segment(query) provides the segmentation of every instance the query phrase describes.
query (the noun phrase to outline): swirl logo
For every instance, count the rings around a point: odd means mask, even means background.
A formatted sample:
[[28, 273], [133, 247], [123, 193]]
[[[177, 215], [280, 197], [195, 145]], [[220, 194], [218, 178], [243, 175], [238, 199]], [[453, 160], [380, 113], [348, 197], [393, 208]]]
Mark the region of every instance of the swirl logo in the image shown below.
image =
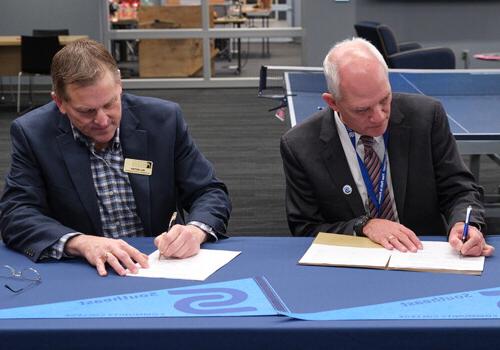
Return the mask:
[[256, 307], [242, 306], [238, 307], [237, 305], [248, 299], [248, 294], [240, 290], [232, 288], [206, 288], [202, 289], [187, 289], [175, 291], [176, 290], [167, 292], [172, 295], [193, 295], [179, 300], [174, 304], [174, 308], [182, 312], [187, 313], [200, 315], [221, 314], [225, 314], [258, 311]]
[[[500, 296], [500, 290], [494, 290], [492, 291], [488, 291], [478, 292], [482, 295], [487, 296]], [[500, 307], [500, 302], [499, 303], [498, 301], [497, 306]]]

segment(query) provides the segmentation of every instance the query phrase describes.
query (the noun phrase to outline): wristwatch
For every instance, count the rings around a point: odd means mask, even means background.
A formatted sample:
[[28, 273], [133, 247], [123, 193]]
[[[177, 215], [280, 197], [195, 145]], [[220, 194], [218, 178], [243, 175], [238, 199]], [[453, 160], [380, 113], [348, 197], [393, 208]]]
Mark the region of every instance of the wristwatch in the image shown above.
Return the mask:
[[363, 229], [371, 218], [369, 215], [363, 215], [357, 218], [356, 218], [353, 226], [354, 232], [357, 236], [364, 236]]

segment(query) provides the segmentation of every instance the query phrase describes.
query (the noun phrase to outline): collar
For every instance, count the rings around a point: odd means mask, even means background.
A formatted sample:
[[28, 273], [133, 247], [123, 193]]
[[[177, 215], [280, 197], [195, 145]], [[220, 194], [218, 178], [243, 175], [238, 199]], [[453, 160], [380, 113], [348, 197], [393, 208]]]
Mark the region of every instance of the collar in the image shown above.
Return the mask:
[[[91, 139], [85, 135], [79, 130], [70, 122], [70, 124], [75, 141], [79, 142], [85, 145], [89, 150], [94, 151], [95, 151], [95, 142]], [[115, 149], [120, 146], [120, 137], [119, 139], [120, 130], [121, 129], [117, 128], [115, 135], [107, 149]]]
[[[340, 117], [336, 111], [334, 111], [334, 115], [337, 128], [340, 137], [343, 139], [349, 140], [349, 136], [345, 125], [340, 118]], [[384, 140], [383, 135], [379, 135], [381, 136], [374, 137], [375, 144], [374, 147], [377, 147], [384, 144]], [[359, 146], [361, 143], [360, 138], [362, 135], [354, 131], [355, 135], [355, 144]]]

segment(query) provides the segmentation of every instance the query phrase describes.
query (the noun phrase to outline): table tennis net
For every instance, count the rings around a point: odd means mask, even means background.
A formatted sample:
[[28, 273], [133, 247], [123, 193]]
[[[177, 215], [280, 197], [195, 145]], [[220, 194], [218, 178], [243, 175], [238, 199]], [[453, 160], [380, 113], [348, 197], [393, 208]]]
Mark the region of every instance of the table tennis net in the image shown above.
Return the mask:
[[291, 66], [266, 66], [262, 65], [260, 71], [258, 96], [261, 97], [279, 100], [286, 98], [286, 94], [284, 80], [284, 72], [316, 72], [320, 73], [324, 70], [320, 67]]

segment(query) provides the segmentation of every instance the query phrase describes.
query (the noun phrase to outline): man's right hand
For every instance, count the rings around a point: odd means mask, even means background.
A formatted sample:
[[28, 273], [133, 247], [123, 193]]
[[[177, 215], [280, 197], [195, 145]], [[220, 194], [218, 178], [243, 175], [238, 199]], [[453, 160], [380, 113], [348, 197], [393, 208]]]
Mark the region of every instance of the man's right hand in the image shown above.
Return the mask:
[[388, 220], [375, 218], [369, 220], [363, 229], [363, 234], [373, 241], [380, 244], [389, 250], [396, 249], [403, 252], [409, 251], [414, 252], [423, 248], [422, 244], [417, 236], [413, 231], [402, 225], [396, 222]]
[[136, 262], [143, 268], [148, 268], [148, 256], [144, 254], [121, 239], [115, 239], [82, 234], [69, 238], [65, 246], [65, 253], [72, 256], [79, 256], [83, 257], [93, 266], [95, 266], [100, 276], [107, 276], [106, 263], [114, 269], [118, 275], [125, 276], [127, 268], [131, 273], [137, 273], [138, 269]]

